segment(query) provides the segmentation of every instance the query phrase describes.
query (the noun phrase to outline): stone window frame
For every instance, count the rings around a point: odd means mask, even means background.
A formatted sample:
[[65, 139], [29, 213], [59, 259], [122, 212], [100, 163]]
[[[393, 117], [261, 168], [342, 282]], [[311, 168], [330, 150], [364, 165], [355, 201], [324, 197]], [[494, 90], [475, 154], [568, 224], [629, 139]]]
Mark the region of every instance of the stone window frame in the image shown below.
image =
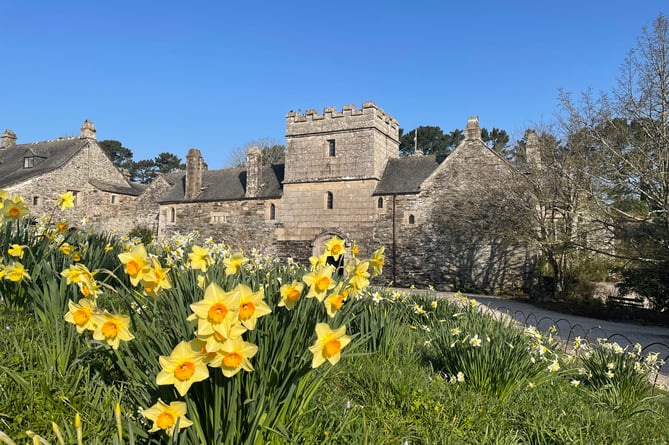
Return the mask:
[[418, 219], [415, 212], [411, 211], [405, 211], [403, 215], [402, 224], [405, 225], [416, 225], [418, 221]]
[[409, 225], [415, 225], [415, 215], [413, 214], [409, 214], [408, 217], [408, 221], [407, 221]]
[[379, 197], [377, 200], [377, 209], [382, 210], [384, 207], [384, 201], [383, 197]]
[[327, 149], [328, 157], [336, 157], [336, 143], [335, 139], [328, 139], [327, 142]]
[[227, 222], [228, 215], [227, 215], [223, 212], [210, 212], [210, 224], [226, 224]]
[[271, 203], [270, 203], [268, 211], [268, 214], [269, 220], [276, 220], [276, 208], [275, 204]]
[[329, 191], [325, 193], [324, 200], [324, 205], [325, 209], [330, 210], [334, 208], [334, 196], [333, 192]]

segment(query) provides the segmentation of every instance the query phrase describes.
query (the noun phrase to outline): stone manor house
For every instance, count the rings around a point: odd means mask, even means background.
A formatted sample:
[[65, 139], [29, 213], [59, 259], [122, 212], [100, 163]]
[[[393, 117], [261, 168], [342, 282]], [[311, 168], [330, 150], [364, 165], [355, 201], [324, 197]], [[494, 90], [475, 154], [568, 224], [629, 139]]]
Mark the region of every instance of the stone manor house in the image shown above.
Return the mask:
[[[286, 148], [285, 165], [263, 165], [260, 149], [249, 148], [246, 167], [210, 170], [198, 149], [190, 149], [186, 157], [186, 171], [161, 176], [148, 186], [133, 183], [115, 168], [96, 141], [94, 124], [86, 120], [79, 136], [19, 145], [15, 134], [8, 129], [3, 133], [0, 154], [0, 188], [23, 195], [34, 214], [52, 213], [57, 194], [70, 190], [77, 196], [76, 206], [67, 216], [73, 223], [84, 216], [101, 230], [117, 229], [124, 233], [137, 226], [151, 227], [160, 237], [197, 230], [204, 236], [248, 251], [254, 247], [269, 255], [307, 261], [308, 257], [322, 252], [324, 241], [335, 235], [358, 244], [362, 258], [381, 246], [386, 248], [385, 279], [400, 285], [434, 286], [438, 288], [461, 288], [465, 286], [491, 291], [517, 285], [526, 278], [530, 255], [528, 248], [485, 233], [488, 222], [500, 216], [489, 213], [462, 213], [464, 209], [489, 207], [504, 200], [504, 195], [522, 180], [523, 172], [483, 144], [478, 117], [468, 118], [464, 141], [445, 159], [431, 155], [399, 156], [399, 122], [370, 101], [358, 109], [353, 105], [325, 108], [322, 114], [312, 109], [303, 114], [292, 111], [286, 115]], [[528, 160], [534, 159], [538, 151], [536, 137], [528, 137]]]

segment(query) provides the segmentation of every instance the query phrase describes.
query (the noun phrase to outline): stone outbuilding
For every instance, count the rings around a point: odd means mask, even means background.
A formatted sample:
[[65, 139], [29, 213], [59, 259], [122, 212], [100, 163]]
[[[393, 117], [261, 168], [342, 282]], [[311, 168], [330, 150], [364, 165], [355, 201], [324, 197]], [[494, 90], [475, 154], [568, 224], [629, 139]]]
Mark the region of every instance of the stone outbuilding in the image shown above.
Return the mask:
[[[136, 225], [147, 221], [137, 219], [137, 203], [147, 186], [131, 182], [114, 165], [106, 155], [96, 139], [96, 130], [92, 122], [85, 120], [78, 137], [68, 137], [19, 145], [17, 135], [9, 129], [1, 135], [0, 150], [0, 188], [23, 196], [33, 215], [56, 215], [67, 219], [73, 226], [85, 218], [101, 231], [118, 231], [125, 234]], [[75, 195], [75, 208], [55, 211], [58, 195], [68, 191]], [[156, 228], [158, 207], [155, 199], [146, 207], [151, 209]]]

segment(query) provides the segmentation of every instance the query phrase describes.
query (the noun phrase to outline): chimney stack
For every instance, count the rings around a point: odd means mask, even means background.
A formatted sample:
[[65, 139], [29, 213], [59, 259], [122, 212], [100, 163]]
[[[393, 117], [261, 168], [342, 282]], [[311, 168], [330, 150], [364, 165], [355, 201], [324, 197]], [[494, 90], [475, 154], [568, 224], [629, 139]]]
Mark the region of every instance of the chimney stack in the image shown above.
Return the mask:
[[96, 139], [96, 131], [95, 127], [91, 121], [87, 120], [85, 120], [81, 128], [80, 138], [85, 139]]
[[0, 148], [5, 149], [13, 146], [16, 145], [17, 136], [16, 135], [12, 130], [6, 129], [0, 138], [1, 138]]
[[246, 188], [246, 192], [245, 194], [247, 198], [253, 198], [257, 196], [262, 185], [262, 153], [258, 146], [252, 146], [248, 148], [247, 155], [247, 165]]
[[470, 116], [468, 120], [465, 130], [465, 140], [477, 140], [481, 139], [481, 130], [479, 124], [478, 116]]
[[531, 166], [536, 169], [541, 169], [541, 159], [540, 144], [538, 136], [534, 130], [527, 130], [525, 134], [525, 141], [526, 139], [525, 150], [526, 160], [527, 164]]
[[207, 168], [199, 149], [195, 148], [191, 148], [188, 152], [186, 158], [186, 175], [185, 194], [184, 199], [188, 201], [193, 200], [199, 195], [202, 189], [202, 185], [203, 171]]

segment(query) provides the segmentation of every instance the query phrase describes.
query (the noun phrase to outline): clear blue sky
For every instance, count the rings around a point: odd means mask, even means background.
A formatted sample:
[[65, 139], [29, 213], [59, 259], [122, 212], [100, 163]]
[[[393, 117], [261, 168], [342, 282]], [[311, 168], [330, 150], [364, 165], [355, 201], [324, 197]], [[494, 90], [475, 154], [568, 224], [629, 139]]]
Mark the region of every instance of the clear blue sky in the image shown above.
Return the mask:
[[210, 169], [223, 168], [232, 151], [255, 139], [269, 138], [284, 142], [286, 112], [322, 108], [372, 101], [396, 118], [406, 131], [421, 125], [438, 125], [446, 132], [465, 126], [468, 116], [478, 114], [482, 127], [504, 129], [515, 139], [527, 128], [554, 121], [560, 88], [576, 94], [586, 90], [611, 91], [628, 51], [635, 46], [644, 26], [650, 27], [660, 13], [669, 15], [667, 0], [453, 1], [350, 1], [139, 1], [64, 1], [0, 0], [0, 132], [12, 128], [21, 143], [77, 135], [85, 118], [94, 122], [99, 139], [117, 139], [133, 151], [135, 160], [153, 158], [163, 150], [183, 158], [190, 147], [199, 147]]

